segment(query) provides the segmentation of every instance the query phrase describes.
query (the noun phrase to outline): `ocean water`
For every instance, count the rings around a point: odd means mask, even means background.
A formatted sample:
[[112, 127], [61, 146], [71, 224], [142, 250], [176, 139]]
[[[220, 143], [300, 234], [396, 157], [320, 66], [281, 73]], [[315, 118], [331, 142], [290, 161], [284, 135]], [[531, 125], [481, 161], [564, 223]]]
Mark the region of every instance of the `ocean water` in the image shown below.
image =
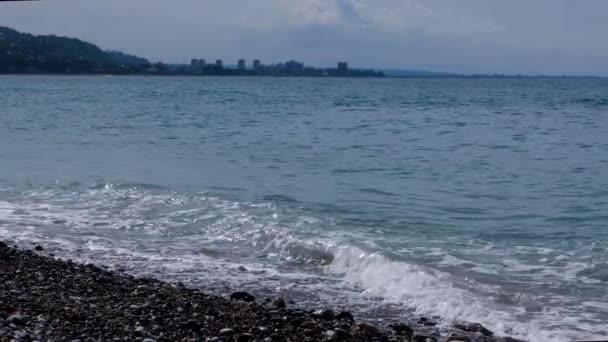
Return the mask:
[[280, 294], [306, 307], [345, 307], [370, 320], [403, 319], [419, 314], [437, 318], [445, 328], [454, 320], [468, 320], [482, 323], [497, 332], [542, 342], [608, 336], [608, 79], [365, 79], [4, 76], [0, 78], [0, 238], [27, 247], [40, 242], [56, 255], [185, 284], [224, 295], [241, 288], [262, 296]]

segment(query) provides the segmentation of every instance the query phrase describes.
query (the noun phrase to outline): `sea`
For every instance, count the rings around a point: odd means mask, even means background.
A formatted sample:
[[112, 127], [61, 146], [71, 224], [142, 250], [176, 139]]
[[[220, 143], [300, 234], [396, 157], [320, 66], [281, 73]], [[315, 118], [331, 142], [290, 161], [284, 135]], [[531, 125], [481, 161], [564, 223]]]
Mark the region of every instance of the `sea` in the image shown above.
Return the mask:
[[497, 333], [537, 341], [561, 341], [608, 337], [608, 79], [563, 78], [479, 79], [396, 79], [214, 77], [4, 76], [0, 78], [0, 239], [27, 249], [41, 243], [47, 253], [141, 276], [151, 276], [221, 295], [243, 289], [261, 298], [281, 296], [298, 307], [349, 309], [359, 318], [375, 322], [406, 321], [422, 315], [438, 322], [441, 330], [457, 320], [478, 322]]

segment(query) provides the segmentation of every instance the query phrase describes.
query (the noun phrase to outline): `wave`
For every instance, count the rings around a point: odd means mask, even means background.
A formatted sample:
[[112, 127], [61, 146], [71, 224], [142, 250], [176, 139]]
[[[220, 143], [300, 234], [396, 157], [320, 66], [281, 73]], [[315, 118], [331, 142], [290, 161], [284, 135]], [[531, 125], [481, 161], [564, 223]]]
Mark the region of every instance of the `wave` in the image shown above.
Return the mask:
[[444, 326], [449, 326], [451, 322], [463, 320], [481, 323], [494, 329], [500, 334], [516, 336], [534, 341], [562, 341], [561, 331], [543, 331], [535, 323], [527, 324], [514, 321], [518, 308], [497, 308], [488, 293], [484, 296], [481, 292], [490, 292], [497, 291], [486, 286], [482, 291], [483, 285], [474, 283], [469, 290], [456, 286], [450, 275], [413, 264], [392, 260], [381, 254], [365, 252], [357, 248], [343, 247], [338, 250], [333, 263], [329, 266], [328, 271], [340, 275], [346, 283], [360, 287], [362, 295], [373, 298], [382, 298], [386, 301], [404, 306], [418, 315], [440, 317]]
[[261, 197], [261, 200], [265, 201], [276, 202], [297, 203], [299, 202], [294, 198], [286, 195], [276, 194], [272, 194], [270, 195], [265, 195]]
[[[441, 317], [445, 327], [455, 320], [478, 321], [501, 334], [515, 335], [535, 341], [558, 341], [573, 336], [573, 326], [582, 327], [583, 331], [598, 331], [595, 325], [584, 325], [584, 319], [592, 320], [599, 316], [578, 317], [581, 313], [571, 306], [560, 307], [559, 303], [536, 303], [532, 294], [514, 292], [498, 286], [472, 280], [467, 272], [483, 269], [482, 264], [472, 264], [469, 258], [458, 258], [439, 248], [419, 247], [416, 253], [430, 253], [440, 260], [433, 266], [408, 259], [397, 249], [387, 249], [381, 235], [338, 225], [328, 212], [302, 210], [291, 199], [273, 195], [254, 202], [235, 201], [209, 193], [179, 193], [166, 188], [148, 184], [106, 183], [86, 188], [76, 184], [71, 188], [52, 188], [27, 190], [0, 202], [0, 239], [8, 239], [27, 246], [44, 240], [48, 251], [67, 258], [100, 264], [141, 275], [150, 275], [199, 287], [224, 289], [239, 286], [259, 291], [263, 288], [286, 291], [306, 302], [312, 294], [330, 305], [352, 305], [360, 308], [362, 315], [377, 315], [377, 305], [395, 305], [404, 313]], [[530, 269], [541, 275], [558, 277], [562, 261], [552, 257], [558, 251], [529, 249], [522, 247], [515, 252], [536, 254], [548, 260], [541, 272], [536, 264]], [[582, 276], [603, 280], [606, 267], [571, 264], [570, 279]], [[493, 270], [523, 276], [531, 267], [505, 255], [504, 263]], [[469, 246], [468, 253], [495, 254], [503, 252], [492, 245], [475, 251]], [[463, 265], [472, 265], [464, 273], [452, 272]], [[543, 307], [539, 312], [531, 312], [529, 307]]]
[[122, 190], [140, 190], [144, 191], [148, 190], [152, 190], [171, 191], [166, 187], [154, 184], [142, 183], [98, 183], [88, 188], [91, 190], [100, 190], [104, 189], [107, 190], [111, 189]]
[[588, 105], [594, 107], [598, 106], [599, 107], [604, 106], [608, 106], [608, 98], [579, 98], [581, 99], [576, 99], [572, 101], [573, 103], [580, 104]]
[[363, 193], [392, 197], [401, 197], [399, 196], [401, 195], [384, 190], [373, 188], [361, 188], [357, 190]]

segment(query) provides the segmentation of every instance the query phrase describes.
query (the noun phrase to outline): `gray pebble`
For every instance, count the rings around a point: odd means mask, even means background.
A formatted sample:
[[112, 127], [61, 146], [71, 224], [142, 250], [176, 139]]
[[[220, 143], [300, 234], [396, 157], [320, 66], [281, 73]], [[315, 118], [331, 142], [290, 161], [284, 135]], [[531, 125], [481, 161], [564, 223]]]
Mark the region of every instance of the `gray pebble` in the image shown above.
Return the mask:
[[10, 316], [5, 320], [9, 323], [12, 323], [16, 325], [25, 325], [29, 320], [30, 319], [29, 316], [25, 315], [18, 314], [14, 314]]
[[230, 328], [223, 328], [225, 329], [221, 329], [219, 332], [220, 335], [230, 335], [234, 334], [234, 330]]

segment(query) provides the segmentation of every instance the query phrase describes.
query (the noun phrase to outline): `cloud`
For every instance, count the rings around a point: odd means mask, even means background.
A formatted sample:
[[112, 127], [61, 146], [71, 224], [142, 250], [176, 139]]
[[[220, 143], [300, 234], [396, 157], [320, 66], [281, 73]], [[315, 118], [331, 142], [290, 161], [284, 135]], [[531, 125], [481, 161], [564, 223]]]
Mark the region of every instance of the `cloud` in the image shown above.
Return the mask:
[[301, 0], [297, 1], [289, 0], [252, 0], [232, 24], [251, 30], [292, 30], [316, 28], [321, 27], [339, 30], [351, 30], [356, 31], [364, 29], [382, 34], [396, 35], [414, 33], [424, 34], [430, 36], [444, 35], [465, 36], [471, 36], [496, 32], [505, 28], [489, 18], [479, 18], [460, 12], [443, 12], [439, 9], [434, 9], [424, 5], [421, 0]]
[[604, 14], [608, 11], [608, 0], [590, 0], [575, 3], [567, 0], [514, 0], [498, 2], [483, 0], [256, 0], [182, 0], [173, 2], [164, 0], [55, 0], [49, 1], [11, 3], [0, 2], [0, 23], [26, 32], [68, 35], [91, 41], [103, 47], [142, 55], [150, 59], [171, 62], [186, 62], [194, 56], [210, 59], [221, 58], [231, 62], [239, 58], [261, 58], [268, 63], [293, 58], [315, 65], [333, 65], [337, 60], [346, 59], [354, 65], [376, 67], [397, 67], [415, 69], [439, 69], [458, 72], [488, 72], [575, 73], [608, 74], [605, 61], [608, 56], [608, 46], [601, 44], [608, 27]]
[[224, 23], [225, 27], [233, 32], [243, 32], [240, 36], [239, 45], [246, 46], [249, 51], [256, 50], [255, 42], [260, 41], [277, 46], [289, 46], [290, 55], [282, 54], [283, 50], [276, 51], [280, 58], [301, 58], [309, 63], [319, 65], [333, 65], [336, 60], [346, 59], [361, 66], [412, 64], [420, 61], [429, 60], [428, 56], [419, 56], [431, 50], [457, 49], [464, 44], [481, 44], [491, 40], [496, 33], [504, 28], [489, 18], [460, 11], [428, 6], [421, 0], [252, 0], [239, 10], [239, 15]]

